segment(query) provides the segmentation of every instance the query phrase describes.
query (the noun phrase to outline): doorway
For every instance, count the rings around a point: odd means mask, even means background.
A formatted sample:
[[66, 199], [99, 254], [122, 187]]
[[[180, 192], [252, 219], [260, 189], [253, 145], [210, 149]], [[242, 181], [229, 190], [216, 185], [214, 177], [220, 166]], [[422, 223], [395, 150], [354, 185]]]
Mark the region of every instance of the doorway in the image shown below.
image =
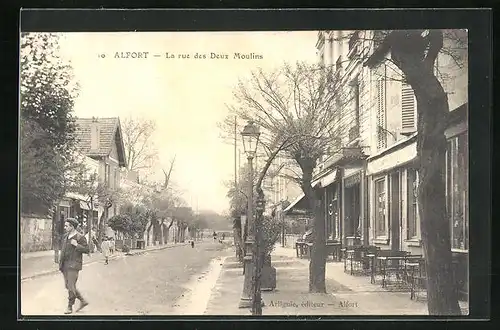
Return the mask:
[[345, 232], [346, 236], [351, 243], [358, 243], [361, 236], [360, 219], [359, 220], [360, 212], [360, 185], [361, 184], [357, 183], [349, 187], [346, 187], [346, 198], [345, 203], [346, 207], [345, 211], [346, 225]]

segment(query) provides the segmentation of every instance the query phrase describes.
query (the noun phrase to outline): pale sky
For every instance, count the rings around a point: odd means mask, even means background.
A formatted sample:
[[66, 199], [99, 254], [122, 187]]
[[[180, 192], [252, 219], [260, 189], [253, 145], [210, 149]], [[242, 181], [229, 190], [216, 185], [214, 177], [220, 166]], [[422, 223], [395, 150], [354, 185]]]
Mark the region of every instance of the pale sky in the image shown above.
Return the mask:
[[[155, 121], [157, 127], [154, 143], [159, 152], [160, 161], [154, 178], [163, 180], [162, 166], [167, 169], [169, 159], [176, 154], [176, 164], [172, 175], [176, 185], [184, 191], [184, 198], [193, 208], [206, 209], [221, 212], [229, 208], [224, 182], [234, 177], [234, 148], [221, 140], [217, 123], [227, 115], [226, 103], [231, 103], [233, 89], [239, 78], [247, 76], [251, 71], [260, 67], [273, 69], [285, 62], [307, 61], [316, 62], [316, 31], [297, 32], [174, 32], [66, 33], [61, 41], [61, 54], [71, 61], [76, 79], [80, 86], [79, 96], [75, 101], [75, 116], [82, 117], [144, 117]], [[146, 58], [114, 58], [117, 52], [143, 52], [149, 52]], [[263, 59], [233, 59], [235, 53], [262, 55]], [[173, 54], [190, 54], [190, 59], [166, 59], [166, 52]], [[228, 55], [229, 59], [209, 59], [211, 53]], [[207, 55], [207, 59], [193, 59], [196, 53]], [[153, 57], [160, 53], [163, 57]]]

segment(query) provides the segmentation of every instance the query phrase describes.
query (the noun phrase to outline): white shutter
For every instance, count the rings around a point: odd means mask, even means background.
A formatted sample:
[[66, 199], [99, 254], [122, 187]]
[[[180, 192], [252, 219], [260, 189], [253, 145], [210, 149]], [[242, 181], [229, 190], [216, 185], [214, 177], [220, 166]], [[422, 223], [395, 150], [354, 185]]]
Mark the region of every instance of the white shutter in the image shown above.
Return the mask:
[[385, 83], [383, 79], [379, 79], [377, 82], [377, 149], [382, 149], [386, 147], [386, 124], [385, 89]]
[[415, 118], [416, 102], [414, 92], [409, 84], [403, 83], [402, 86], [402, 130], [410, 130], [415, 129]]

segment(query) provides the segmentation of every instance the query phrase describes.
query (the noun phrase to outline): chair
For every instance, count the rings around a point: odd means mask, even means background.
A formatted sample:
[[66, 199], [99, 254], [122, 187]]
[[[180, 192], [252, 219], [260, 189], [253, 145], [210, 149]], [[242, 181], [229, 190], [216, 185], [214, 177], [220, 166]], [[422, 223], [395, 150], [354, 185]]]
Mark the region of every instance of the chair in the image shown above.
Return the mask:
[[362, 274], [364, 275], [368, 275], [368, 274], [371, 270], [370, 265], [371, 267], [370, 260], [370, 255], [378, 255], [378, 253], [380, 249], [380, 247], [374, 246], [366, 246], [366, 247], [361, 248], [360, 253], [355, 261], [356, 269], [358, 271]]
[[420, 255], [414, 255], [410, 254], [404, 257], [404, 269], [402, 274], [403, 276], [403, 281], [409, 285], [413, 284], [411, 283], [412, 279], [413, 281], [411, 273], [415, 270], [414, 268], [418, 267], [417, 264], [419, 264], [420, 260], [423, 259], [423, 255], [419, 254]]
[[410, 253], [406, 251], [380, 250], [377, 257], [379, 261], [380, 272], [382, 276], [382, 287], [386, 287], [388, 278], [390, 278], [392, 274], [396, 277], [396, 281], [403, 278], [402, 274], [404, 269], [404, 258]]
[[413, 279], [410, 296], [410, 299], [413, 299], [418, 300], [418, 293], [421, 292], [426, 292], [427, 288], [427, 280], [425, 260], [422, 258], [418, 260], [418, 268], [413, 275]]

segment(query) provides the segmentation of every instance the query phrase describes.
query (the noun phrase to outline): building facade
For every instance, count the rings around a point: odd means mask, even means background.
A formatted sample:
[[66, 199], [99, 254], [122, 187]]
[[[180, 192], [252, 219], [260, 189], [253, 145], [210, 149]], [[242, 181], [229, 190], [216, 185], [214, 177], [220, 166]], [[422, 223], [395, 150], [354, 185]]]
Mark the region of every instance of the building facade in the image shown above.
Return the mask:
[[[333, 74], [332, 82], [338, 90], [335, 111], [339, 114], [331, 125], [335, 134], [330, 151], [319, 161], [312, 185], [323, 198], [327, 240], [341, 241], [343, 245], [360, 244], [378, 246], [382, 249], [403, 250], [423, 255], [417, 199], [418, 183], [417, 144], [417, 104], [413, 90], [406, 82], [401, 72], [390, 60], [390, 54], [386, 54], [382, 60], [372, 61], [372, 55], [379, 46], [383, 35], [378, 31], [319, 31], [316, 44], [318, 59], [322, 65], [331, 67]], [[446, 160], [446, 194], [457, 287], [467, 296], [468, 288], [468, 160], [467, 115], [468, 111], [467, 48], [461, 49], [458, 40], [467, 40], [467, 32], [461, 30], [445, 31], [444, 49], [456, 51], [453, 58], [448, 51], [440, 53], [436, 61], [436, 75], [447, 94], [450, 112], [445, 134], [448, 141]], [[302, 195], [288, 207], [286, 211], [307, 207]]]
[[[126, 167], [126, 157], [124, 151], [123, 140], [119, 118], [79, 118], [75, 120], [76, 128], [77, 151], [90, 175], [95, 175], [95, 185], [101, 184], [107, 190], [106, 197], [96, 189], [94, 196], [86, 195], [75, 192], [67, 192], [57, 207], [53, 220], [53, 226], [54, 238], [63, 232], [64, 219], [71, 217], [78, 218], [85, 232], [91, 229], [94, 236], [102, 222], [119, 213], [119, 199], [107, 197], [117, 195], [120, 188], [120, 171]], [[114, 232], [103, 222], [104, 235], [114, 236]], [[58, 248], [58, 240], [54, 240], [54, 248]]]

